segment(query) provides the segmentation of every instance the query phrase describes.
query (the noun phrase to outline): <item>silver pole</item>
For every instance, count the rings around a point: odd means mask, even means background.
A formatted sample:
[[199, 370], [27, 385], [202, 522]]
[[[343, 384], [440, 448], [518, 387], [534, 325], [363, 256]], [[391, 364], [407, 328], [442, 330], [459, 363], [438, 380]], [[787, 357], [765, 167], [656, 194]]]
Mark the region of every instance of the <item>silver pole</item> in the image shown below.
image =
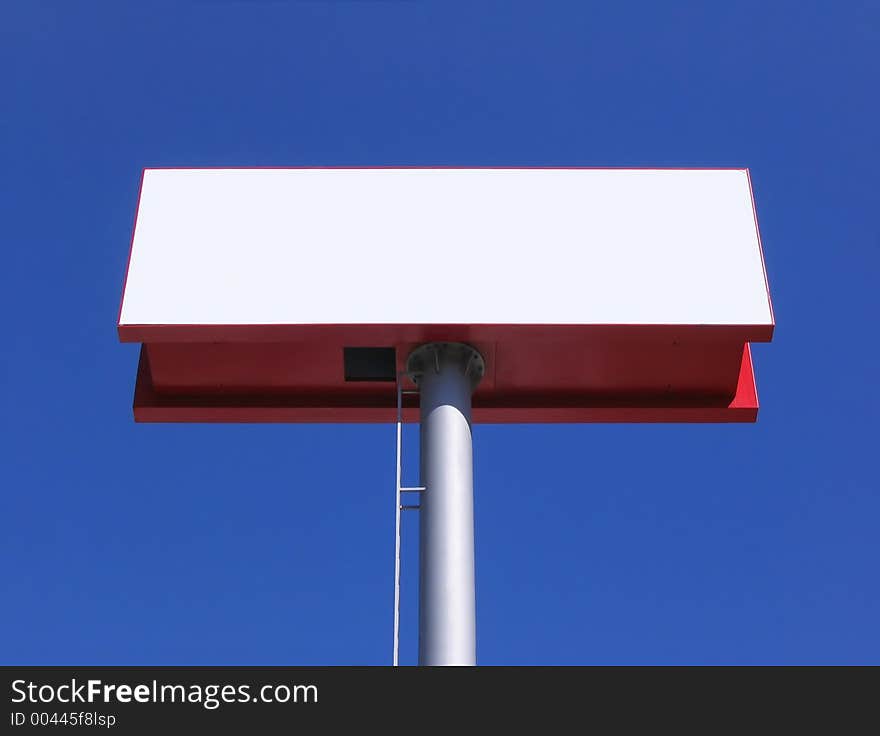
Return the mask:
[[483, 359], [475, 349], [459, 343], [433, 343], [419, 348], [409, 357], [408, 368], [420, 387], [421, 427], [421, 485], [425, 488], [420, 501], [419, 665], [475, 665], [476, 659], [473, 489], [473, 469], [471, 419], [471, 394], [485, 371]]

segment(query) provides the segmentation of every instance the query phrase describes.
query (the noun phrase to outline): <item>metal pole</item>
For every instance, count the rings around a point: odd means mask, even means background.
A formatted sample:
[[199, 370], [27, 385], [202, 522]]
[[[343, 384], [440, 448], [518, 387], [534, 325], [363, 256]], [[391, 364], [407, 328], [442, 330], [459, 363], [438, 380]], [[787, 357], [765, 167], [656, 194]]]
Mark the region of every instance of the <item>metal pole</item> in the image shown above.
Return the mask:
[[420, 502], [419, 665], [474, 665], [476, 660], [473, 488], [473, 468], [471, 422], [471, 394], [485, 371], [483, 359], [475, 349], [459, 343], [433, 343], [419, 348], [409, 357], [408, 368], [420, 387], [421, 427], [421, 484], [425, 489]]

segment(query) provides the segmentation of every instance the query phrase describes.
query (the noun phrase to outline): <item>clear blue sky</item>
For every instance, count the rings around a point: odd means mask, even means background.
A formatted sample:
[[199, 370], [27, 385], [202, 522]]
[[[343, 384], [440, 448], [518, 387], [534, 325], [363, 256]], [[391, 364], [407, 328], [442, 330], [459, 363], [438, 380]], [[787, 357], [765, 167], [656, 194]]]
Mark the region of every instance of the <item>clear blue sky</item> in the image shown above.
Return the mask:
[[[258, 426], [134, 425], [130, 408], [138, 347], [117, 344], [115, 322], [142, 166], [450, 164], [454, 165], [747, 166], [751, 169], [777, 321], [775, 341], [753, 349], [762, 407], [756, 426], [481, 426], [475, 427], [479, 662], [484, 663], [880, 663], [878, 421], [878, 165], [880, 11], [876, 2], [395, 2], [291, 1], [93, 2], [6, 0], [0, 8], [0, 224], [3, 322], [0, 445], [0, 660], [5, 664], [382, 664], [390, 659], [392, 581], [394, 432], [391, 426]], [[416, 518], [407, 518], [402, 661], [415, 662]]]

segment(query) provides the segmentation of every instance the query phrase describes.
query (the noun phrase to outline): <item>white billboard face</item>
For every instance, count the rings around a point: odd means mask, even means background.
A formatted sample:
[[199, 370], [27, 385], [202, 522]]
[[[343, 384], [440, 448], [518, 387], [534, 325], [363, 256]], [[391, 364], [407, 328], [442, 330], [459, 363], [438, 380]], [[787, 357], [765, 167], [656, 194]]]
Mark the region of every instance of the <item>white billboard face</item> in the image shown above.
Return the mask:
[[511, 169], [159, 169], [145, 171], [119, 325], [355, 325], [359, 324], [600, 325], [769, 325], [773, 324], [748, 173], [742, 170]]

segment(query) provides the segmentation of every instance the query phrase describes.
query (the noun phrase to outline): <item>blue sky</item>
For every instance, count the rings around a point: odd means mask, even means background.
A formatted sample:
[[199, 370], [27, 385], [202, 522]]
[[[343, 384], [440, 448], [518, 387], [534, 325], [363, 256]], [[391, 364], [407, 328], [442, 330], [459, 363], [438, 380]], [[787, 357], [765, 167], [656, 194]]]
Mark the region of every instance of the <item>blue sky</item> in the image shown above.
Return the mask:
[[[0, 441], [0, 660], [5, 664], [381, 664], [391, 661], [394, 431], [392, 426], [260, 426], [134, 425], [130, 408], [138, 347], [118, 344], [114, 328], [142, 166], [307, 165], [444, 165], [746, 166], [751, 169], [777, 322], [774, 343], [753, 348], [762, 410], [755, 426], [479, 426], [475, 427], [479, 662], [486, 664], [880, 663], [878, 420], [878, 101], [880, 10], [874, 2], [587, 3], [262, 1], [124, 2], [9, 0], [0, 7], [0, 229], [4, 325]], [[416, 519], [406, 518], [402, 662], [416, 657]]]

